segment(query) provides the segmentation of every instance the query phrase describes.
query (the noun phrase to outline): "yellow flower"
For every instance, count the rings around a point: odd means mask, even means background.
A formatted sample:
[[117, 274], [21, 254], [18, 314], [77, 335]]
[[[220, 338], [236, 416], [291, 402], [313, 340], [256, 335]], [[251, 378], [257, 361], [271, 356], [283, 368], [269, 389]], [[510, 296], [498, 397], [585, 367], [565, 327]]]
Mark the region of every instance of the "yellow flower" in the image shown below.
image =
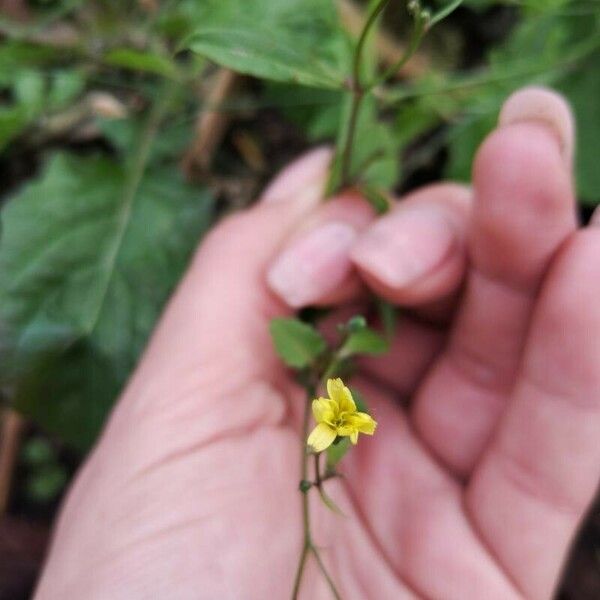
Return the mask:
[[333, 443], [337, 436], [349, 436], [352, 443], [357, 444], [359, 433], [373, 435], [377, 424], [375, 420], [369, 415], [358, 411], [350, 391], [344, 384], [340, 378], [327, 380], [327, 389], [329, 398], [320, 397], [312, 401], [313, 414], [317, 424], [309, 436], [307, 442], [312, 451], [316, 453], [324, 450]]

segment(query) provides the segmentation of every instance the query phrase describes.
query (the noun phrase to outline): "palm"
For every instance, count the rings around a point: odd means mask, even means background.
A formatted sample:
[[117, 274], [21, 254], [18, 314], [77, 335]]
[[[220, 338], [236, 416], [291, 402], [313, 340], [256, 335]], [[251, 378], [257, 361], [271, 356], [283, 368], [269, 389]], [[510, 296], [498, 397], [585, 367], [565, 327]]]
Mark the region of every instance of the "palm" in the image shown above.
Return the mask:
[[[342, 463], [343, 478], [326, 482], [327, 490], [348, 517], [333, 515], [311, 494], [314, 538], [343, 598], [545, 599], [551, 596], [570, 539], [597, 486], [599, 457], [597, 438], [600, 379], [600, 313], [590, 310], [600, 292], [600, 239], [596, 231], [576, 232], [568, 170], [550, 134], [538, 125], [522, 124], [492, 135], [475, 166], [475, 206], [466, 208], [468, 193], [449, 185], [426, 189], [402, 205], [461, 213], [462, 233], [468, 227], [468, 247], [411, 289], [396, 289], [375, 275], [360, 252], [352, 258], [364, 282], [386, 299], [413, 309], [413, 317], [403, 318], [390, 354], [377, 361], [365, 361], [354, 384], [363, 392], [379, 425], [374, 438], [364, 438]], [[270, 187], [261, 206], [220, 226], [205, 243], [170, 306], [100, 443], [68, 497], [37, 598], [287, 598], [290, 594], [302, 538], [299, 480], [300, 447], [299, 422], [304, 399], [273, 353], [267, 327], [271, 317], [291, 312], [265, 285], [265, 270], [291, 231], [318, 202], [328, 163], [320, 153]], [[442, 297], [463, 280], [465, 253], [468, 261], [466, 287], [445, 333], [424, 323], [433, 310], [422, 305]], [[321, 219], [371, 220], [353, 198], [341, 198], [319, 208]], [[356, 271], [332, 293], [312, 300], [338, 305], [359, 300]], [[302, 597], [328, 599], [326, 583], [311, 562], [304, 575]], [[339, 276], [351, 259], [338, 256], [326, 274]], [[297, 195], [295, 202], [269, 202], [287, 194]], [[389, 261], [402, 260], [391, 247]]]

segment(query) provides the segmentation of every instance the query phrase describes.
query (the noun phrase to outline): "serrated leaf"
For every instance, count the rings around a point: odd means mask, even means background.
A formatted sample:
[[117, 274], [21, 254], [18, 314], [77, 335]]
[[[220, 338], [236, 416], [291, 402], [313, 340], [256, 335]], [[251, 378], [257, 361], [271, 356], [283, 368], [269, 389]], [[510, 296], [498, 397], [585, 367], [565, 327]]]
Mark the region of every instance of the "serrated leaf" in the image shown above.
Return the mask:
[[339, 352], [340, 358], [346, 358], [357, 355], [376, 355], [384, 353], [388, 350], [389, 344], [381, 335], [372, 329], [368, 328], [364, 328], [349, 335]]
[[310, 366], [327, 348], [326, 341], [315, 328], [297, 319], [291, 318], [276, 318], [271, 321], [270, 328], [271, 335], [277, 352], [287, 366], [299, 369]]
[[1, 383], [12, 386], [17, 407], [72, 444], [84, 449], [93, 441], [105, 417], [142, 350], [166, 299], [180, 276], [194, 245], [211, 220], [212, 201], [208, 194], [186, 185], [175, 170], [154, 166], [130, 196], [124, 192], [128, 174], [122, 165], [103, 157], [77, 158], [67, 154], [57, 154], [51, 159], [38, 179], [27, 185], [6, 204], [2, 212], [3, 235], [0, 241], [0, 329], [3, 335], [0, 360]]
[[212, 0], [204, 3], [204, 13], [198, 25], [182, 46], [211, 59], [219, 64], [240, 72], [271, 80], [325, 88], [342, 88], [347, 75], [350, 58], [350, 50], [346, 36], [338, 22], [337, 14], [331, 0], [235, 0], [224, 2], [220, 0]]

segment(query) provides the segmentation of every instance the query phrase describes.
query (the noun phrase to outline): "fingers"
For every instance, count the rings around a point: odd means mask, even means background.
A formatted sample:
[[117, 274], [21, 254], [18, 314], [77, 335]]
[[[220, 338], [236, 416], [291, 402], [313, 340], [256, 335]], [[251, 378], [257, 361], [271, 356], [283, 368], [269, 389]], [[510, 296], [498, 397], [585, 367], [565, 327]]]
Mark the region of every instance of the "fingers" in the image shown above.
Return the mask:
[[267, 280], [271, 289], [291, 307], [298, 308], [309, 305], [324, 305], [340, 303], [360, 296], [361, 288], [358, 278], [352, 267], [349, 256], [350, 252], [360, 233], [374, 218], [374, 213], [369, 204], [356, 194], [348, 193], [328, 201], [318, 208], [294, 234], [271, 264], [267, 272]]
[[[366, 398], [370, 410], [379, 423], [375, 436], [359, 440], [359, 446], [344, 459], [341, 467], [347, 488], [358, 511], [368, 523], [368, 528], [380, 552], [401, 579], [409, 585], [420, 598], [443, 598], [447, 600], [474, 598], [505, 600], [517, 598], [510, 582], [491, 558], [473, 530], [462, 508], [462, 488], [445, 472], [419, 443], [410, 424], [402, 411], [397, 410], [393, 399], [379, 388], [361, 379], [352, 382]], [[432, 564], [436, 569], [436, 578], [431, 575]]]
[[470, 190], [452, 183], [432, 186], [411, 194], [399, 203], [391, 212], [380, 219], [364, 232], [352, 250], [352, 259], [365, 282], [381, 297], [397, 304], [414, 306], [443, 298], [449, 295], [459, 287], [463, 279], [465, 264], [465, 242], [470, 200]]
[[564, 101], [552, 92], [529, 88], [517, 93], [508, 100], [501, 115], [499, 128], [489, 136], [478, 153], [474, 169], [474, 203], [469, 235], [468, 253], [471, 265], [464, 297], [447, 348], [416, 399], [414, 419], [419, 432], [440, 458], [453, 469], [464, 476], [469, 473], [492, 432], [513, 384], [539, 285], [555, 252], [577, 226], [571, 185], [570, 154], [573, 141], [564, 137], [572, 134], [570, 115]]
[[600, 313], [596, 308], [600, 290], [600, 230], [594, 227], [574, 235], [550, 272], [535, 313], [522, 368], [510, 406], [491, 445], [484, 455], [474, 474], [467, 496], [468, 507], [483, 538], [520, 587], [524, 597], [536, 600], [550, 597], [571, 539], [594, 494], [600, 478]]

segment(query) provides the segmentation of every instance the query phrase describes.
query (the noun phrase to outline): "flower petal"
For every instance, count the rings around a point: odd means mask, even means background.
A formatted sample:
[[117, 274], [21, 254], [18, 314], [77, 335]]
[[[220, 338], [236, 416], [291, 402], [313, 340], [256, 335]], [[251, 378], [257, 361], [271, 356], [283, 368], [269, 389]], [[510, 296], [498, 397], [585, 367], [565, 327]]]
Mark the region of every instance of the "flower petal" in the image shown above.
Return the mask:
[[351, 443], [354, 445], [356, 445], [358, 441], [358, 431], [354, 430], [350, 436]]
[[330, 397], [333, 400], [338, 404], [340, 412], [356, 412], [356, 407], [352, 395], [348, 387], [347, 388], [339, 377], [335, 379], [329, 379], [327, 382], [327, 390]]
[[337, 435], [336, 431], [325, 423], [319, 423], [313, 430], [308, 437], [307, 444], [313, 452], [317, 453], [323, 451], [333, 443]]
[[344, 424], [337, 427], [337, 435], [342, 436], [349, 436], [355, 431], [357, 431], [357, 429], [353, 424], [349, 423], [344, 423]]
[[314, 417], [317, 423], [332, 423], [335, 418], [334, 408], [338, 407], [329, 399], [320, 397], [312, 401], [312, 409]]
[[373, 435], [377, 426], [377, 422], [369, 415], [366, 413], [358, 412], [353, 415], [349, 416], [348, 420], [355, 429], [361, 433]]

